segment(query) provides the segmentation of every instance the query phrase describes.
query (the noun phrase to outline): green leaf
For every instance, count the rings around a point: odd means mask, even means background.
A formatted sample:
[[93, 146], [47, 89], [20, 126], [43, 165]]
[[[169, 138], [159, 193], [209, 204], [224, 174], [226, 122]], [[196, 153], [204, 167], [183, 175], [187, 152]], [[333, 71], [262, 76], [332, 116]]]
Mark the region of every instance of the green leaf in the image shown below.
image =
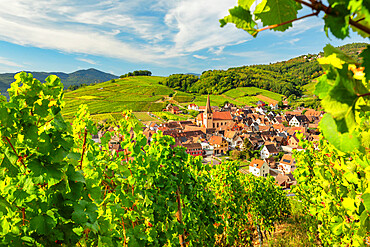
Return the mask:
[[76, 171], [72, 165], [69, 165], [69, 166], [68, 170], [66, 174], [68, 177], [68, 179], [76, 183], [78, 182], [85, 183], [85, 179], [84, 176], [81, 171]]
[[332, 223], [331, 226], [331, 230], [334, 234], [338, 236], [342, 234], [343, 230], [343, 223], [341, 222], [339, 223]]
[[[351, 64], [356, 64], [356, 61], [351, 57], [350, 57], [342, 51], [336, 48], [329, 44], [328, 44], [324, 47], [323, 51], [324, 50], [325, 57], [328, 57], [332, 55], [335, 55], [334, 59], [335, 58], [336, 58], [342, 61], [341, 63], [343, 64], [345, 62]], [[322, 61], [323, 58], [322, 58], [318, 60], [320, 61]], [[321, 62], [319, 63], [322, 64]], [[341, 66], [340, 67], [341, 69]]]
[[318, 96], [321, 100], [322, 99], [327, 96], [334, 83], [330, 80], [328, 78], [325, 74], [318, 78], [318, 83], [316, 84], [314, 94]]
[[363, 203], [367, 211], [370, 211], [370, 193], [366, 193], [362, 195], [361, 198], [363, 199]]
[[[302, 6], [293, 0], [263, 0], [256, 8], [255, 14], [256, 18], [261, 20], [264, 26], [267, 26], [276, 24], [280, 24], [284, 22], [296, 19], [297, 17], [298, 10], [302, 8]], [[284, 31], [292, 26], [292, 22], [272, 29], [275, 31]]]
[[331, 9], [332, 13], [336, 13], [335, 12], [339, 13], [338, 15], [334, 15], [326, 14], [324, 18], [325, 22], [325, 26], [324, 28], [327, 35], [328, 37], [328, 30], [330, 30], [332, 34], [336, 37], [340, 39], [344, 39], [344, 38], [349, 36], [349, 11], [346, 7], [345, 4], [337, 4]]
[[320, 122], [320, 127], [322, 131], [325, 138], [338, 149], [344, 152], [350, 152], [360, 148], [360, 142], [357, 136], [358, 136], [357, 132], [346, 133], [342, 134], [338, 132], [337, 125], [336, 121], [335, 121], [331, 115], [327, 113], [323, 117]]
[[361, 52], [363, 53], [359, 54], [361, 55], [359, 56], [363, 58], [363, 62], [362, 65], [365, 69], [364, 70], [366, 80], [370, 81], [370, 45], [367, 45], [367, 48]]
[[51, 232], [53, 227], [57, 226], [56, 225], [56, 222], [50, 216], [46, 215], [38, 215], [30, 220], [30, 228], [31, 230], [35, 230], [38, 234], [45, 235]]
[[[17, 157], [13, 154], [6, 150], [5, 154], [4, 155], [3, 159], [1, 163], [1, 167], [6, 167], [10, 176], [16, 176], [19, 171], [18, 167], [15, 164]], [[10, 160], [9, 158], [10, 156]]]
[[348, 80], [344, 77], [338, 76], [336, 84], [330, 91], [328, 95], [322, 100], [322, 105], [327, 112], [333, 115], [337, 119], [341, 119], [345, 117], [349, 112], [354, 110], [355, 103], [358, 98], [351, 87], [353, 84], [351, 80]]
[[72, 214], [72, 219], [78, 224], [82, 224], [87, 222], [88, 220], [87, 215], [84, 210], [86, 208], [80, 205], [76, 205], [74, 208], [74, 212]]
[[237, 26], [235, 27], [242, 29], [246, 31], [253, 36], [257, 36], [257, 32], [255, 28], [256, 24], [253, 20], [250, 12], [249, 9], [246, 9], [240, 6], [233, 7], [235, 8], [229, 10], [230, 15], [227, 16], [222, 19], [219, 20], [221, 24], [221, 27], [225, 26], [228, 23], [233, 23]]
[[[351, 8], [351, 12], [356, 14], [355, 18], [353, 18], [353, 21], [358, 23], [366, 27], [370, 27], [370, 2], [367, 0], [359, 0], [355, 1], [350, 1], [349, 6]], [[370, 35], [367, 33], [357, 28], [353, 25], [351, 25], [352, 30], [356, 32], [364, 38], [366, 38], [370, 37]]]

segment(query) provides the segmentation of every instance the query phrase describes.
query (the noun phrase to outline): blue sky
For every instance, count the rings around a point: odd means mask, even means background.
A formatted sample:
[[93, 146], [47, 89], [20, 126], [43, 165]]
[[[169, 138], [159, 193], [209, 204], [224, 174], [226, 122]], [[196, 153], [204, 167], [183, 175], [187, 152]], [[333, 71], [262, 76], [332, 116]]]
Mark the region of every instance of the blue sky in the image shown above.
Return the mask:
[[[154, 75], [169, 75], [175, 73], [200, 73], [205, 70], [214, 69], [225, 69], [244, 65], [261, 64], [285, 60], [297, 56], [309, 53], [319, 53], [328, 42], [336, 46], [354, 42], [366, 42], [362, 38], [352, 33], [352, 37], [344, 40], [328, 39], [323, 32], [323, 21], [319, 18], [313, 17], [295, 22], [294, 27], [283, 33], [271, 31], [265, 31], [259, 34], [257, 38], [253, 38], [243, 31], [235, 28], [231, 23], [220, 29], [218, 20], [228, 14], [228, 9], [236, 5], [237, 0], [97, 0], [0, 0], [0, 73], [22, 71], [20, 70], [53, 72], [58, 71], [69, 73], [81, 69], [93, 68], [119, 75], [135, 70], [146, 69], [152, 71]], [[308, 10], [302, 10], [299, 16], [306, 14]]]

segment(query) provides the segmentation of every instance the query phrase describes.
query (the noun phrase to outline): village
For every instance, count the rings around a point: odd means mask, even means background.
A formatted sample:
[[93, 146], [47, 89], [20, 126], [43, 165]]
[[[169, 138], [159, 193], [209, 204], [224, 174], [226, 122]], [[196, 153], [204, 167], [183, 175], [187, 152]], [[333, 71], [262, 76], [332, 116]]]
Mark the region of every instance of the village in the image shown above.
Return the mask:
[[[142, 129], [150, 144], [152, 135], [160, 131], [165, 135], [172, 136], [175, 140], [175, 146], [183, 146], [189, 155], [202, 157], [204, 163], [209, 163], [213, 165], [217, 165], [226, 160], [236, 160], [240, 165], [239, 171], [243, 173], [251, 173], [256, 176], [266, 177], [269, 175], [274, 177], [278, 185], [284, 189], [288, 189], [297, 183], [292, 173], [296, 167], [292, 154], [294, 150], [299, 151], [304, 150], [299, 145], [298, 133], [302, 133], [305, 139], [314, 143], [319, 141], [318, 123], [325, 112], [306, 108], [290, 109], [287, 101], [282, 101], [279, 108], [279, 102], [266, 97], [256, 102], [257, 107], [245, 106], [241, 108], [228, 103], [221, 107], [210, 105], [210, 96], [208, 95], [206, 106], [198, 106], [192, 103], [187, 106], [188, 110], [194, 110], [199, 112], [196, 118], [183, 121], [168, 121], [163, 123], [149, 122]], [[110, 148], [118, 151], [122, 151], [119, 137], [114, 136], [110, 142]], [[169, 104], [164, 110], [175, 114], [181, 112], [178, 106]], [[105, 131], [101, 131], [92, 137], [95, 142], [99, 142]]]
[[[303, 150], [296, 135], [301, 132], [307, 140], [314, 142], [319, 141], [318, 123], [325, 112], [304, 108], [291, 111], [286, 100], [283, 107], [288, 110], [282, 114], [278, 114], [278, 101], [268, 99], [257, 101], [257, 107], [247, 106], [240, 108], [228, 103], [222, 108], [210, 105], [210, 96], [208, 96], [206, 106], [188, 105], [188, 110], [195, 110], [200, 112], [195, 119], [184, 121], [171, 121], [160, 124], [152, 122], [147, 124], [144, 133], [150, 142], [152, 135], [160, 130], [165, 135], [171, 136], [176, 140], [176, 145], [185, 147], [187, 153], [193, 156], [203, 156], [203, 162], [210, 162], [214, 166], [225, 160], [233, 160], [238, 159], [240, 163], [240, 172], [251, 173], [256, 176], [272, 176], [276, 179], [276, 183], [283, 188], [288, 188], [297, 183], [292, 174], [295, 168], [295, 162], [292, 156], [293, 150]], [[179, 111], [178, 107], [169, 105], [166, 110], [173, 112]], [[244, 150], [245, 157], [241, 155]]]

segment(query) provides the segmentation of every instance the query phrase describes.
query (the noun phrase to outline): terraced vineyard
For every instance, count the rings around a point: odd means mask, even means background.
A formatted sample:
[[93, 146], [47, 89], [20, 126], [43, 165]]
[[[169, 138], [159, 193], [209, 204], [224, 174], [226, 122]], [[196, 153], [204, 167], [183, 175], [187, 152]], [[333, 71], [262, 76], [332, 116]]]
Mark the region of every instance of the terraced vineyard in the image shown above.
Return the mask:
[[122, 79], [118, 79], [113, 82], [110, 81], [79, 89], [65, 93], [66, 106], [63, 111], [63, 115], [68, 118], [72, 116], [77, 111], [79, 104], [87, 104], [92, 115], [116, 112], [121, 112], [124, 110], [131, 110], [137, 112], [160, 111], [166, 105], [160, 100], [163, 98], [174, 92], [174, 90], [165, 86], [158, 84], [164, 79], [161, 77], [139, 76], [141, 77], [131, 77]]
[[[199, 95], [181, 92], [160, 84], [164, 79], [164, 77], [148, 76], [138, 76], [136, 77], [129, 77], [122, 79], [118, 79], [113, 82], [110, 81], [94, 85], [81, 88], [74, 91], [66, 91], [65, 96], [66, 106], [63, 110], [63, 115], [68, 119], [72, 119], [80, 104], [87, 104], [93, 119], [97, 121], [106, 120], [117, 120], [121, 118], [121, 112], [125, 110], [132, 110], [140, 121], [155, 121], [155, 119], [149, 118], [145, 112], [160, 112], [166, 105], [166, 101], [170, 99], [170, 102], [184, 106], [193, 103], [202, 106], [206, 105], [207, 95]], [[219, 106], [226, 101], [239, 106], [246, 105], [254, 105], [259, 99], [255, 96], [260, 94], [275, 100], [281, 100], [282, 95], [254, 87], [243, 87], [228, 91], [221, 95], [211, 95], [211, 105]], [[188, 116], [169, 116], [167, 112], [167, 119], [186, 119]], [[170, 93], [174, 95], [173, 98], [169, 98]]]

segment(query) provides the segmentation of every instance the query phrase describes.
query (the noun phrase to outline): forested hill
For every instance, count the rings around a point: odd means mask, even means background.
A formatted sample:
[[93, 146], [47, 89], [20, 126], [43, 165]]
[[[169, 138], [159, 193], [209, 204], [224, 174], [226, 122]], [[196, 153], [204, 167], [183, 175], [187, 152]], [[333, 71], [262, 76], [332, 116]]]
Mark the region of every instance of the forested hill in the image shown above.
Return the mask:
[[[84, 70], [79, 70], [69, 74], [61, 72], [31, 72], [35, 78], [42, 82], [50, 75], [56, 75], [60, 78], [64, 85], [65, 89], [72, 85], [80, 85], [84, 83], [89, 85], [89, 84], [97, 82], [97, 83], [107, 81], [118, 77], [118, 76], [100, 71], [92, 68]], [[1, 94], [7, 96], [6, 90], [9, 88], [11, 83], [14, 82], [14, 75], [17, 73], [5, 73], [0, 75], [0, 88]]]
[[[193, 75], [189, 75], [177, 74], [169, 76], [164, 82], [164, 84], [175, 89], [187, 92], [198, 92], [202, 94], [220, 94], [234, 88], [241, 87], [254, 86], [288, 96], [294, 94], [299, 97], [302, 93], [302, 87], [322, 74], [322, 70], [316, 59], [323, 54], [307, 54], [289, 60], [266, 65], [255, 65], [232, 68], [225, 70], [214, 70], [204, 71], [199, 78]], [[366, 43], [354, 43], [338, 47], [347, 54], [357, 59], [360, 51], [366, 47]]]

